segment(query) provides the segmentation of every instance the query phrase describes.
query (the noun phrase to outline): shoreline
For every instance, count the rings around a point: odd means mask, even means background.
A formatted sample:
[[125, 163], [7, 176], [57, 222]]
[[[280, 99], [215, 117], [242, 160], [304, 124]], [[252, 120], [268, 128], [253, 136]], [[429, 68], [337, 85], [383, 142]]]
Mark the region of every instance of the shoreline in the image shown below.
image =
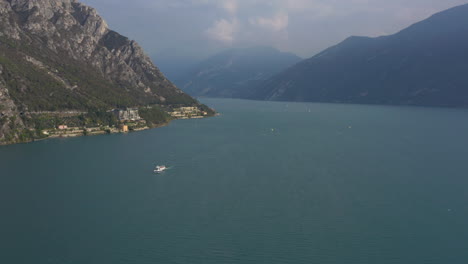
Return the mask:
[[[79, 112], [34, 112], [35, 116], [28, 112], [19, 127], [13, 127], [4, 135], [0, 135], [0, 146], [27, 143], [49, 139], [60, 138], [69, 138], [110, 134], [137, 132], [166, 126], [173, 120], [186, 119], [200, 119], [215, 116], [216, 112], [211, 113], [201, 108], [196, 106], [173, 108], [164, 110], [154, 106], [137, 109], [114, 109], [110, 111], [102, 112], [93, 112], [90, 116], [84, 115], [76, 116]], [[63, 117], [64, 114], [72, 116]]]
[[[177, 120], [202, 119], [211, 117], [211, 116], [204, 117], [182, 118], [177, 118], [164, 123], [159, 124], [149, 127], [150, 126], [139, 127], [125, 132], [120, 129], [116, 128], [107, 128], [103, 131], [102, 128], [85, 128], [79, 128], [75, 130], [70, 131], [67, 134], [65, 130], [64, 133], [59, 133], [46, 136], [48, 137], [33, 139], [28, 141], [20, 142], [14, 142], [10, 143], [0, 142], [0, 147], [5, 146], [20, 144], [26, 144], [53, 139], [58, 139], [62, 138], [62, 139], [82, 137], [91, 136], [110, 135], [115, 134], [126, 134], [139, 132], [168, 126], [172, 121]], [[84, 132], [88, 129], [91, 131]]]
[[127, 134], [139, 132], [158, 128], [164, 127], [169, 125], [173, 120], [171, 120], [171, 121], [153, 126], [151, 127], [147, 126], [130, 130], [128, 132], [124, 132], [118, 129], [111, 129], [110, 132], [104, 131], [102, 130], [84, 133], [84, 132], [79, 133], [61, 134], [56, 135], [52, 135], [46, 138], [33, 140], [29, 142], [23, 142], [25, 143], [29, 143], [33, 142], [46, 140], [51, 139], [64, 138], [62, 139], [71, 138], [83, 137], [92, 136], [110, 135], [115, 134]]

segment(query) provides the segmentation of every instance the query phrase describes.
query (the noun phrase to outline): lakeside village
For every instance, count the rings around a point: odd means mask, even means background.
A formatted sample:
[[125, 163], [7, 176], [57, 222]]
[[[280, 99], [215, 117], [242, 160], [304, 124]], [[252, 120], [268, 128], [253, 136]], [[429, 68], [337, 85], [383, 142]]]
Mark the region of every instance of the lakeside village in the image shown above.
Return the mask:
[[117, 122], [117, 124], [113, 125], [96, 124], [90, 127], [72, 126], [68, 125], [65, 123], [57, 125], [57, 127], [53, 129], [46, 129], [42, 130], [42, 133], [45, 138], [76, 137], [80, 136], [97, 135], [117, 133], [126, 133], [134, 131], [140, 131], [152, 128], [166, 125], [170, 120], [179, 119], [189, 119], [204, 118], [209, 116], [208, 112], [202, 110], [197, 107], [182, 107], [172, 109], [172, 112], [166, 112], [162, 110], [159, 110], [156, 118], [151, 108], [143, 109], [132, 108], [122, 109], [115, 109], [108, 111]]

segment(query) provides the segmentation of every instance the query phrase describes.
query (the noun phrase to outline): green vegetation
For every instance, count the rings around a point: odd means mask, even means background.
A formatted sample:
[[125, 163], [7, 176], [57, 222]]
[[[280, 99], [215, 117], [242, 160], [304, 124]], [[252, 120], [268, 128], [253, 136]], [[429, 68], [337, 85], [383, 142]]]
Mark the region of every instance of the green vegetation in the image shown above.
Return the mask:
[[19, 142], [27, 142], [33, 140], [38, 136], [35, 130], [33, 130], [23, 129], [19, 134], [18, 138]]
[[33, 127], [38, 130], [54, 129], [61, 125], [66, 125], [69, 127], [94, 127], [107, 126], [111, 127], [116, 126], [120, 123], [112, 113], [103, 111], [96, 110], [89, 113], [72, 116], [65, 116], [61, 117], [54, 114], [40, 114], [34, 115], [29, 118], [23, 118], [23, 122], [29, 127]]
[[111, 127], [116, 126], [120, 123], [119, 122], [114, 114], [110, 112], [94, 109], [96, 110], [91, 110], [88, 114], [84, 114], [79, 116], [79, 119], [83, 121], [83, 122], [80, 126], [87, 126], [91, 127], [102, 126], [107, 126]]
[[16, 143], [23, 143], [32, 141], [44, 138], [47, 136], [41, 133], [41, 131], [32, 129], [14, 129], [5, 134], [4, 137], [3, 141], [5, 142]]
[[41, 69], [22, 59], [22, 56], [14, 52], [2, 50], [0, 45], [0, 63], [3, 67], [3, 72], [1, 77], [5, 80], [11, 96], [14, 101], [28, 106], [28, 111], [47, 111], [72, 110], [86, 110], [92, 108], [103, 108], [107, 109], [120, 106], [134, 105], [138, 102], [132, 99], [123, 88], [115, 87], [92, 70], [85, 67], [78, 66], [74, 63], [57, 65], [57, 74], [60, 78], [68, 81], [70, 86], [76, 86], [76, 89], [67, 89], [64, 84], [49, 74], [46, 69]]
[[149, 127], [162, 124], [169, 122], [172, 118], [171, 117], [168, 113], [158, 106], [152, 106], [150, 107], [141, 108], [140, 107], [139, 112], [140, 117], [144, 119]]
[[202, 103], [199, 107], [201, 111], [207, 112], [208, 116], [214, 116], [216, 113], [213, 109], [203, 104]]
[[[185, 93], [181, 93], [176, 90], [168, 88], [166, 83], [152, 76], [148, 76], [152, 82], [146, 83], [157, 96], [150, 96], [142, 90], [128, 89], [129, 84], [112, 82], [101, 74], [99, 70], [93, 68], [83, 62], [71, 59], [67, 54], [56, 54], [45, 49], [38, 50], [25, 44], [17, 45], [12, 41], [4, 38], [0, 38], [0, 64], [3, 68], [0, 78], [4, 79], [7, 84], [12, 99], [20, 105], [26, 105], [30, 111], [88, 110], [93, 108], [104, 109], [133, 107], [158, 104], [170, 106], [191, 106], [200, 105], [197, 101]], [[24, 58], [26, 54], [39, 60], [44, 64], [44, 69], [39, 68]], [[160, 101], [159, 96], [165, 97], [165, 101]], [[64, 84], [60, 79], [65, 80]]]
[[8, 117], [4, 116], [2, 117], [0, 117], [0, 127], [1, 127], [7, 123], [8, 121]]
[[[38, 41], [37, 37], [23, 32], [31, 38], [31, 42], [19, 42], [0, 36], [0, 82], [5, 83], [9, 95], [18, 108], [14, 110], [20, 113], [15, 117], [0, 117], [0, 139], [2, 143], [12, 143], [27, 142], [48, 137], [43, 132], [47, 130], [53, 130], [62, 125], [74, 128], [97, 128], [105, 129], [118, 127], [120, 123], [109, 109], [140, 108], [140, 116], [145, 120], [148, 127], [152, 127], [169, 122], [172, 118], [168, 113], [171, 109], [186, 106], [193, 106], [198, 107], [211, 114], [212, 110], [198, 102], [190, 96], [175, 89], [160, 75], [143, 71], [141, 81], [154, 93], [149, 93], [143, 89], [134, 87], [132, 80], [121, 79], [106, 75], [86, 62], [74, 59], [65, 51], [54, 51], [43, 45], [43, 41]], [[108, 47], [117, 47], [129, 41], [115, 33], [106, 43]], [[129, 125], [129, 130], [136, 130], [146, 126], [144, 122], [137, 122]], [[86, 112], [86, 114], [73, 114], [66, 111], [73, 111]], [[5, 106], [0, 105], [0, 110], [5, 110]], [[141, 107], [149, 104], [152, 107]]]

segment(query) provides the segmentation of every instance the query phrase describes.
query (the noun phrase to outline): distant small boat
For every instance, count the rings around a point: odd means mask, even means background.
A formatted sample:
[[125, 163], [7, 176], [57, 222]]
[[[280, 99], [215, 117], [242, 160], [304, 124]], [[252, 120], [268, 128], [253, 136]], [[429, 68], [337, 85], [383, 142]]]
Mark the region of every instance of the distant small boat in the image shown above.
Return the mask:
[[160, 173], [164, 172], [167, 168], [166, 166], [162, 165], [158, 166], [156, 166], [154, 170], [155, 173]]

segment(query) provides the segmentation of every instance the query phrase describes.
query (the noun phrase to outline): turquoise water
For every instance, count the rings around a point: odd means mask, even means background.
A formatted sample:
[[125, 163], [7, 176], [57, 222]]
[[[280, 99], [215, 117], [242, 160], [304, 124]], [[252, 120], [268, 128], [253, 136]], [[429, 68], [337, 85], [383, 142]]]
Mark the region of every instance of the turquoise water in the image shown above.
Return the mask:
[[[200, 120], [182, 120], [171, 123], [168, 127], [124, 135], [116, 135], [50, 140], [29, 144], [0, 147], [0, 263], [100, 263], [201, 263], [205, 264], [246, 263], [394, 264], [468, 263], [468, 111], [449, 109], [265, 102], [234, 100], [208, 99], [204, 101], [222, 113], [219, 117]], [[151, 170], [158, 164], [168, 165], [171, 169], [156, 176]]]

